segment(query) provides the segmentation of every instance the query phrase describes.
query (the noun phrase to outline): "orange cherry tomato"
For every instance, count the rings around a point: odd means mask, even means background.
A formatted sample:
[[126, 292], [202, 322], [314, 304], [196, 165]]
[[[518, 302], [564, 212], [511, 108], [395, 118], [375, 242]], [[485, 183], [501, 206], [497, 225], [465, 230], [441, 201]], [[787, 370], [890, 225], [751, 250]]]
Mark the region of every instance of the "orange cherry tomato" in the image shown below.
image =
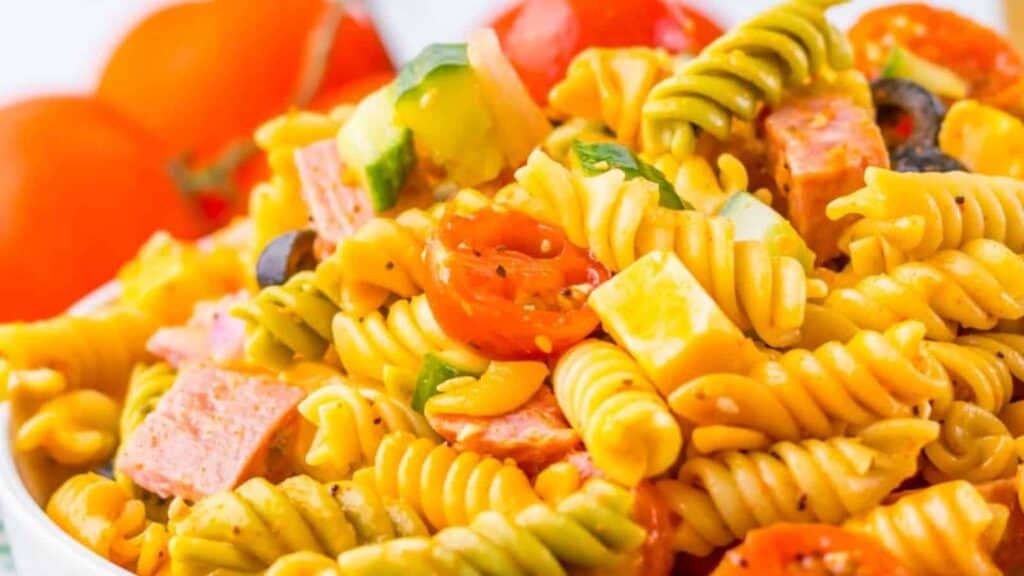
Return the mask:
[[141, 127], [108, 106], [88, 97], [48, 97], [10, 105], [0, 110], [0, 275], [5, 279], [4, 298], [0, 298], [0, 321], [27, 320], [56, 314], [110, 278], [155, 229], [166, 229], [180, 237], [192, 237], [197, 233], [196, 216], [189, 204], [175, 189], [165, 171], [159, 142]]
[[586, 294], [609, 277], [608, 271], [584, 250], [570, 243], [562, 230], [544, 224], [522, 213], [493, 211], [488, 209], [466, 216], [446, 213], [427, 245], [426, 256], [430, 272], [425, 291], [433, 313], [445, 332], [489, 356], [498, 359], [520, 359], [541, 357], [559, 352], [582, 340], [598, 326], [599, 318], [585, 303]]
[[544, 103], [550, 90], [564, 75], [573, 57], [588, 47], [652, 46], [665, 48], [673, 52], [695, 53], [722, 34], [721, 27], [680, 0], [521, 0], [496, 20], [493, 26], [499, 37], [504, 51], [537, 102]]
[[949, 68], [969, 82], [974, 96], [984, 96], [997, 93], [1014, 84], [1024, 75], [1024, 63], [1009, 42], [994, 31], [952, 11], [933, 7], [922, 3], [907, 3], [880, 8], [864, 14], [848, 33], [854, 49], [857, 65], [870, 78], [877, 78], [894, 45], [901, 45], [916, 55]]
[[711, 576], [828, 576], [840, 573], [851, 576], [913, 576], [905, 564], [882, 546], [880, 542], [870, 536], [851, 532], [839, 527], [819, 524], [779, 524], [767, 528], [756, 530], [748, 534], [744, 543], [727, 552]]

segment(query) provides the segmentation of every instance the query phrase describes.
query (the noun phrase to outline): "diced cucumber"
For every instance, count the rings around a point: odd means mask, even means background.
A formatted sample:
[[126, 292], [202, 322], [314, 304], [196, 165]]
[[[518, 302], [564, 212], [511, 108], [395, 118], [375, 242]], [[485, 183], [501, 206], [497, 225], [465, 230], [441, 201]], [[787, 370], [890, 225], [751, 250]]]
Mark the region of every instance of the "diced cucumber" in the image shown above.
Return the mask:
[[809, 272], [813, 269], [815, 255], [789, 221], [769, 206], [750, 193], [741, 191], [733, 194], [719, 210], [719, 215], [731, 220], [735, 226], [734, 236], [737, 241], [759, 241], [764, 243], [773, 255], [794, 257]]
[[414, 410], [422, 413], [427, 401], [438, 393], [438, 386], [451, 379], [462, 376], [475, 376], [479, 375], [454, 366], [438, 355], [427, 353], [424, 358], [422, 365], [416, 380], [416, 386], [411, 401], [411, 405]]
[[887, 61], [882, 70], [882, 78], [900, 78], [913, 81], [937, 95], [948, 98], [958, 100], [966, 98], [969, 88], [967, 82], [950, 69], [917, 56], [907, 49], [896, 45], [892, 50]]
[[587, 142], [575, 140], [572, 147], [575, 158], [583, 172], [588, 175], [598, 175], [612, 169], [620, 169], [628, 179], [640, 177], [657, 184], [659, 189], [659, 204], [664, 207], [675, 209], [692, 209], [693, 207], [679, 196], [672, 185], [658, 169], [641, 161], [633, 152], [623, 145], [612, 142]]
[[494, 122], [481, 86], [469, 62], [465, 44], [436, 44], [427, 47], [422, 53], [404, 67], [396, 80], [396, 122], [412, 130], [418, 148], [424, 150], [435, 163], [445, 168], [449, 177], [461, 186], [471, 186], [496, 178], [504, 166], [504, 156], [495, 133]]
[[392, 86], [388, 85], [368, 96], [358, 105], [340, 132], [337, 139], [340, 155], [344, 163], [358, 175], [360, 183], [368, 192], [375, 211], [379, 213], [392, 207], [397, 203], [398, 195], [416, 161], [411, 132], [406, 128], [397, 126], [394, 122], [394, 100]]

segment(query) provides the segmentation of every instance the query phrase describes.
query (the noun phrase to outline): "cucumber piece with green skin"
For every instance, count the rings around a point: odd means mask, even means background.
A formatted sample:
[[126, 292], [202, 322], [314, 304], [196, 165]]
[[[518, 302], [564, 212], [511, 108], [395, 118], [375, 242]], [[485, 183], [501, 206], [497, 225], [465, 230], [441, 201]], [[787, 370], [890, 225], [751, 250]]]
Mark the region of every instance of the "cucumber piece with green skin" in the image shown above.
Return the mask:
[[421, 368], [418, 374], [415, 389], [411, 401], [411, 407], [415, 410], [422, 413], [428, 400], [438, 393], [438, 386], [451, 379], [463, 376], [479, 376], [479, 374], [464, 370], [447, 362], [442, 358], [429, 352], [424, 358]]
[[803, 239], [787, 219], [752, 194], [742, 191], [733, 193], [719, 211], [719, 215], [734, 222], [734, 237], [736, 241], [758, 241], [764, 243], [773, 255], [794, 257], [808, 273], [813, 270], [815, 256]]
[[896, 45], [892, 50], [881, 72], [882, 78], [900, 78], [912, 81], [918, 84], [937, 95], [956, 100], [966, 98], [968, 93], [968, 83], [951, 70], [917, 56], [905, 48]]
[[426, 152], [434, 162], [445, 169], [449, 177], [461, 186], [471, 186], [494, 179], [500, 174], [505, 164], [505, 158], [494, 129], [494, 120], [481, 86], [469, 61], [466, 44], [435, 44], [428, 47], [402, 69], [395, 82], [396, 100], [396, 121], [412, 131], [418, 149]]
[[394, 121], [394, 99], [392, 85], [387, 85], [368, 96], [357, 106], [337, 137], [340, 156], [345, 164], [358, 175], [359, 182], [368, 193], [375, 211], [379, 213], [393, 207], [397, 202], [399, 193], [415, 163], [415, 155], [411, 132], [406, 128], [397, 126]]

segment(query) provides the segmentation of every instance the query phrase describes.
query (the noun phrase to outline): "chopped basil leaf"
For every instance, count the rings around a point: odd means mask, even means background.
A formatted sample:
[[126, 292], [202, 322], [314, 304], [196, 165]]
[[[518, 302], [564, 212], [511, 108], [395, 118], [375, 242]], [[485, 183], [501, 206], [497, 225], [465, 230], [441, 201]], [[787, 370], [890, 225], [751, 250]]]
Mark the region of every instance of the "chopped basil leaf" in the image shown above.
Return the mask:
[[680, 198], [673, 187], [659, 170], [652, 166], [643, 162], [628, 148], [617, 143], [605, 142], [584, 142], [576, 139], [573, 143], [573, 150], [584, 172], [591, 176], [600, 174], [613, 169], [620, 169], [628, 179], [643, 178], [658, 185], [659, 191], [659, 204], [664, 207], [680, 210], [694, 208]]

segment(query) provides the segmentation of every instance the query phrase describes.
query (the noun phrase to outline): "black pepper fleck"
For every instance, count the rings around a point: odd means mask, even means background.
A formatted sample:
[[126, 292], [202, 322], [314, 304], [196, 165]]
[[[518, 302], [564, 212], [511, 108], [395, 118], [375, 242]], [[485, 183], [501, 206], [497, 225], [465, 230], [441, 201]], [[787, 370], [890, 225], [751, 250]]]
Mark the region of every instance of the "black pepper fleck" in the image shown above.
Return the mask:
[[498, 265], [495, 271], [498, 276], [502, 278], [504, 278], [507, 276], [507, 272], [505, 268], [501, 265]]

